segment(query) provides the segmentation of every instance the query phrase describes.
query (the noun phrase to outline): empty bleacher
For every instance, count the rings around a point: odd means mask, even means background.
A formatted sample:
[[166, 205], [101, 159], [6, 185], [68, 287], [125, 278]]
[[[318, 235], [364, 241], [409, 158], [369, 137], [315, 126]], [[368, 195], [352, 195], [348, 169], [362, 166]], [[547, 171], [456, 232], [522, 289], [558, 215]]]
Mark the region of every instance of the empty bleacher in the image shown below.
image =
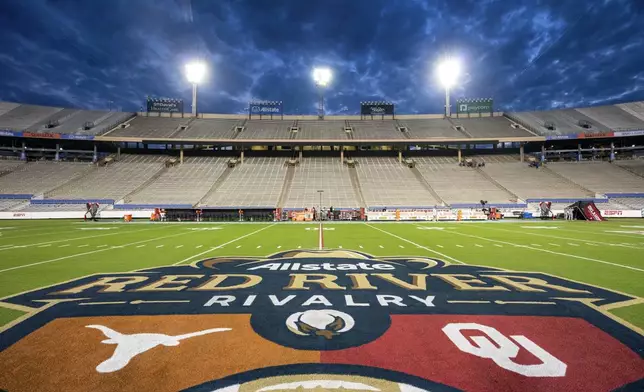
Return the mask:
[[418, 180], [407, 166], [400, 163], [394, 158], [370, 158], [358, 158], [357, 170], [363, 195], [368, 207], [394, 207], [398, 206], [419, 207], [434, 206], [440, 204]]
[[0, 199], [0, 211], [8, 211], [12, 209], [13, 207], [17, 206], [26, 202], [28, 200], [16, 199]]
[[397, 128], [397, 124], [395, 120], [352, 120], [348, 123], [353, 129], [353, 134], [355, 139], [401, 139], [405, 137]]
[[290, 139], [290, 128], [293, 124], [293, 121], [271, 120], [250, 120], [245, 123], [245, 129], [236, 139]]
[[145, 183], [149, 179], [163, 168], [164, 158], [159, 156], [144, 156], [123, 155], [120, 161], [103, 167], [94, 167], [83, 177], [45, 194], [46, 199], [113, 199], [117, 201]]
[[[60, 108], [31, 105], [18, 105], [0, 115], [0, 129], [5, 129], [21, 131], [26, 129], [54, 114], [64, 109]], [[4, 107], [8, 108], [11, 107], [10, 104]]]
[[320, 207], [320, 196], [317, 190], [323, 190], [322, 199], [322, 207], [349, 208], [354, 208], [359, 205], [352, 186], [349, 170], [338, 158], [304, 158], [295, 169], [295, 174], [284, 207], [289, 208], [303, 208]]
[[644, 178], [644, 159], [636, 159], [632, 160], [618, 160], [614, 161], [614, 164], [619, 166], [640, 176]]
[[178, 131], [180, 126], [190, 121], [190, 118], [174, 118], [138, 116], [128, 122], [129, 126], [122, 128], [120, 127], [115, 129], [109, 133], [109, 137], [130, 137], [153, 138], [166, 138]]
[[245, 158], [244, 163], [236, 166], [216, 191], [201, 201], [201, 205], [209, 207], [276, 207], [283, 186], [286, 173], [285, 158]]
[[0, 160], [0, 176], [1, 176], [10, 172], [17, 169], [18, 168], [26, 163], [26, 162], [18, 160]]
[[16, 211], [27, 212], [51, 212], [72, 211], [76, 211], [81, 212], [78, 217], [82, 217], [82, 213], [87, 212], [86, 205], [82, 203], [77, 204], [28, 204], [22, 208], [21, 208]]
[[644, 129], [644, 121], [634, 116], [617, 106], [610, 105], [612, 106], [603, 106], [575, 109], [578, 111], [600, 123], [612, 130], [625, 129]]
[[452, 123], [462, 126], [465, 132], [475, 138], [494, 137], [526, 137], [535, 136], [523, 130], [511, 127], [511, 123], [507, 118], [500, 116], [494, 117], [468, 118], [453, 118]]
[[[509, 115], [539, 134], [544, 135], [557, 135], [592, 132], [604, 132], [609, 130], [606, 126], [578, 111], [574, 109], [567, 109], [563, 110], [541, 111], [512, 113]], [[553, 125], [555, 129], [548, 129], [545, 125]], [[587, 127], [580, 125], [585, 123]]]
[[40, 194], [56, 187], [92, 170], [92, 166], [86, 163], [53, 162], [49, 161], [41, 161], [39, 162], [31, 162], [20, 166], [11, 172], [0, 177], [0, 194]]
[[236, 133], [236, 127], [243, 125], [244, 120], [234, 119], [193, 119], [195, 120], [186, 119], [187, 128], [181, 129], [171, 137], [175, 138], [202, 139], [208, 138], [217, 139], [229, 139], [235, 137]]
[[522, 199], [557, 198], [586, 198], [594, 196], [585, 191], [579, 187], [574, 185], [543, 168], [537, 169], [529, 167], [527, 163], [486, 163], [487, 166], [480, 168], [505, 188]]
[[553, 163], [548, 165], [549, 169], [570, 180], [586, 188], [598, 193], [644, 192], [644, 178], [638, 176], [606, 162], [576, 162], [574, 163]]
[[309, 121], [298, 121], [297, 126], [300, 128], [296, 139], [348, 139], [345, 130], [346, 121], [336, 120], [311, 120]]
[[643, 210], [644, 208], [644, 197], [636, 198], [624, 198], [618, 197], [616, 198], [610, 198], [610, 201], [618, 203], [630, 209], [634, 209]]
[[452, 124], [447, 119], [406, 119], [397, 121], [403, 126], [406, 127], [411, 138], [464, 138], [468, 136], [459, 132], [454, 129]]
[[209, 190], [226, 168], [227, 158], [196, 157], [185, 159], [183, 164], [168, 168], [162, 175], [149, 185], [129, 197], [126, 203], [139, 204], [196, 204]]
[[439, 196], [448, 204], [459, 203], [477, 203], [481, 200], [486, 200], [491, 203], [516, 203], [511, 194], [500, 188], [490, 181], [475, 168], [465, 167], [460, 167], [454, 162], [448, 165], [442, 164], [436, 164], [429, 159], [419, 158], [415, 158], [416, 167], [425, 179]]

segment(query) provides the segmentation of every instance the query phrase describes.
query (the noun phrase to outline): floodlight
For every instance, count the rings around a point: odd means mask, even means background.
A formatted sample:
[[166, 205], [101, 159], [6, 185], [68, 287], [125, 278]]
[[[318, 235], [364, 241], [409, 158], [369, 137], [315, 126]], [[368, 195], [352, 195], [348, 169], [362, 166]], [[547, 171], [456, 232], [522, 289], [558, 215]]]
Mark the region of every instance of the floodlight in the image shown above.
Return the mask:
[[448, 58], [439, 63], [437, 69], [437, 73], [439, 80], [444, 87], [448, 89], [455, 85], [460, 74], [461, 69], [460, 62], [456, 59], [452, 58]]
[[185, 67], [186, 77], [189, 82], [193, 84], [197, 84], [201, 82], [204, 78], [206, 73], [206, 65], [201, 62], [194, 62], [188, 63]]
[[313, 72], [313, 78], [317, 86], [326, 87], [329, 83], [332, 77], [332, 73], [330, 69], [328, 68], [315, 68]]

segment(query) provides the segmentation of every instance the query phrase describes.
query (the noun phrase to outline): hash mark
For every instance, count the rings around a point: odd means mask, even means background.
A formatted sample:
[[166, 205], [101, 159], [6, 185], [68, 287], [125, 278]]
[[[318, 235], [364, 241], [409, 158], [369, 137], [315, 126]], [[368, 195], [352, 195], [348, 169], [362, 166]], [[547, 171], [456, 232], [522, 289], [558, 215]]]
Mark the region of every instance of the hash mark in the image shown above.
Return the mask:
[[384, 246], [380, 245], [378, 246], [383, 249], [384, 249]]
[[141, 248], [147, 246], [144, 244], [140, 245], [139, 245], [135, 248]]
[[439, 244], [435, 245], [440, 248], [445, 248], [441, 245], [437, 245]]
[[197, 248], [195, 249], [198, 249], [202, 247], [203, 247], [203, 245], [199, 245], [195, 247]]
[[554, 243], [550, 243], [548, 244], [554, 246], [559, 247], [560, 245]]
[[161, 248], [165, 246], [163, 245], [160, 245], [156, 246], [156, 248]]
[[463, 246], [458, 244], [457, 243], [456, 247], [463, 248]]
[[498, 244], [494, 244], [494, 246], [499, 247], [503, 247], [503, 246]]
[[237, 249], [241, 248], [241, 245], [239, 245], [235, 248]]
[[109, 245], [104, 245], [106, 244], [97, 246], [97, 248], [107, 247]]
[[568, 243], [568, 245], [575, 246], [580, 246], [578, 244], [572, 243]]
[[476, 247], [483, 247], [483, 246], [479, 244], [475, 244]]
[[177, 245], [175, 248], [177, 249], [182, 247], [185, 245]]

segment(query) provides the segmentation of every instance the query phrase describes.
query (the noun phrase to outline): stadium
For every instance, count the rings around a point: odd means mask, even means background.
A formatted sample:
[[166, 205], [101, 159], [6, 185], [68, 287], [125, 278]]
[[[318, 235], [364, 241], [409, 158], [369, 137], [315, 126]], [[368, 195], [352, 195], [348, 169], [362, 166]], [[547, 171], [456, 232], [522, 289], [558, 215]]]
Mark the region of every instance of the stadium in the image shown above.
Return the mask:
[[287, 114], [283, 101], [251, 100], [243, 114], [218, 114], [199, 111], [197, 89], [205, 72], [203, 63], [188, 63], [185, 76], [192, 87], [191, 105], [178, 98], [147, 97], [141, 111], [95, 110], [0, 101], [0, 391], [328, 391], [642, 391], [644, 382], [644, 101], [553, 110], [500, 111], [492, 98], [451, 98], [450, 89], [460, 76], [449, 62], [440, 74], [445, 90], [444, 112], [432, 114], [398, 114], [395, 102], [355, 101], [356, 115], [326, 114], [325, 90], [333, 76], [329, 68], [316, 68], [312, 74], [319, 94], [317, 113], [306, 115]]

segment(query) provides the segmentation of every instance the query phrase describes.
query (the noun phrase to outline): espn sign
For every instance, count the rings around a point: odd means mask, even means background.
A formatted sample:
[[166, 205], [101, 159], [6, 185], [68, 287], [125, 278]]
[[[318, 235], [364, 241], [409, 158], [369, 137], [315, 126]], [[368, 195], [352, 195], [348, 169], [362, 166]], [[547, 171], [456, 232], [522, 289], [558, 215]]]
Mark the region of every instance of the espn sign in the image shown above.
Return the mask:
[[601, 210], [601, 214], [605, 217], [618, 218], [639, 218], [643, 217], [642, 211], [638, 210], [614, 210]]

